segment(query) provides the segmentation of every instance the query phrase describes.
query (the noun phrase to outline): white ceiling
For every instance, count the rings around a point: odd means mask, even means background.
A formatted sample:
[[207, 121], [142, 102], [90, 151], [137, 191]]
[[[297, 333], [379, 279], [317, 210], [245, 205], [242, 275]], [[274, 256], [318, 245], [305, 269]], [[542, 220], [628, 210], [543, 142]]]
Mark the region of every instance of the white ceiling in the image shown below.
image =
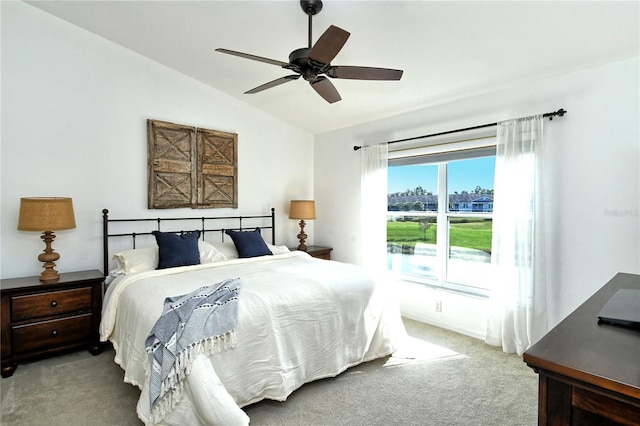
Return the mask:
[[352, 36], [331, 64], [369, 66], [404, 69], [403, 79], [392, 82], [344, 80], [332, 79], [343, 100], [329, 105], [301, 79], [252, 95], [243, 95], [246, 90], [291, 73], [276, 66], [218, 53], [213, 49], [221, 47], [287, 62], [290, 51], [307, 45], [307, 16], [295, 1], [32, 1], [28, 3], [176, 70], [310, 132], [316, 134], [545, 77], [640, 55], [640, 1], [463, 2], [459, 1], [325, 1], [323, 10], [313, 18], [313, 42], [332, 24], [349, 31]]

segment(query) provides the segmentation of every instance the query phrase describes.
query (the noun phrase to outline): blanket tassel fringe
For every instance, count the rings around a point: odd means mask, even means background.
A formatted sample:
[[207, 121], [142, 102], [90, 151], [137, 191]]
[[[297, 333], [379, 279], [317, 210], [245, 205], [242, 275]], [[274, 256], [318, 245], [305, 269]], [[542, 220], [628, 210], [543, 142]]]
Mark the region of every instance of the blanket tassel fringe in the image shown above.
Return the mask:
[[191, 372], [191, 367], [194, 360], [198, 355], [203, 354], [210, 355], [236, 347], [236, 339], [235, 332], [232, 330], [224, 334], [208, 338], [189, 346], [177, 355], [176, 361], [168, 376], [162, 383], [159, 400], [153, 408], [151, 413], [153, 418], [154, 423], [158, 423], [179, 403], [182, 398], [184, 389], [183, 381]]

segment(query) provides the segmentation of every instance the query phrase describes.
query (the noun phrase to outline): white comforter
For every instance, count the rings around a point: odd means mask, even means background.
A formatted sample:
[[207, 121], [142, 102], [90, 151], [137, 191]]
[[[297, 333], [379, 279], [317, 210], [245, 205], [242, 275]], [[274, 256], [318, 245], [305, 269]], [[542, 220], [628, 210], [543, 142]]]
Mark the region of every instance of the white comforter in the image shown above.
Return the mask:
[[180, 295], [227, 278], [241, 277], [242, 285], [236, 331], [237, 344], [235, 348], [210, 356], [201, 355], [194, 361], [191, 372], [185, 381], [184, 398], [162, 422], [168, 424], [247, 424], [249, 420], [240, 407], [265, 399], [285, 400], [289, 394], [306, 382], [337, 375], [349, 367], [393, 353], [395, 342], [405, 333], [398, 309], [385, 285], [377, 283], [356, 266], [313, 258], [301, 251], [277, 255], [145, 272], [119, 277], [110, 285], [106, 294], [100, 331], [102, 341], [111, 340], [116, 351], [115, 361], [125, 370], [125, 381], [142, 388], [137, 410], [138, 416], [147, 424], [151, 423], [147, 383], [149, 362], [144, 343], [154, 324], [161, 314], [165, 297]]

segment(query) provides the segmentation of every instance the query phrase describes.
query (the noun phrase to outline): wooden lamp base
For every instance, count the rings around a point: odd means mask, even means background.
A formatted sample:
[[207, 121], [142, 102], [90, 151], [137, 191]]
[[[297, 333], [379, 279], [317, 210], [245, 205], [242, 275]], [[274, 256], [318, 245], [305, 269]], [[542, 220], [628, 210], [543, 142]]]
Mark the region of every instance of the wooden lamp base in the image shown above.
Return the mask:
[[305, 222], [304, 220], [300, 220], [299, 224], [300, 226], [300, 232], [297, 236], [297, 239], [298, 237], [300, 243], [298, 247], [297, 246], [297, 250], [306, 251], [307, 251], [307, 247], [305, 243], [306, 237], [307, 239], [307, 234], [304, 232]]
[[45, 242], [46, 246], [44, 252], [38, 256], [38, 260], [44, 263], [45, 270], [40, 274], [40, 281], [44, 283], [57, 281], [60, 277], [59, 272], [55, 268], [55, 262], [61, 257], [58, 253], [53, 251], [51, 246], [52, 242], [55, 238], [55, 235], [53, 231], [44, 231], [40, 238]]

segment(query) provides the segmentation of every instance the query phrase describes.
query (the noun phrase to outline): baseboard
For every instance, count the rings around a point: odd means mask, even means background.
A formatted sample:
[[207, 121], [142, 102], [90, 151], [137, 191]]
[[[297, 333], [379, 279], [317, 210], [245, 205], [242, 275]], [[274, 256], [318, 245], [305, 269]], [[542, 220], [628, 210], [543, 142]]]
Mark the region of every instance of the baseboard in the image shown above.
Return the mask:
[[434, 326], [451, 331], [477, 339], [483, 341], [485, 340], [485, 334], [468, 328], [456, 326], [449, 323], [445, 321], [439, 321], [435, 320], [431, 317], [423, 316], [402, 312], [402, 316], [410, 319], [416, 321], [420, 322]]

